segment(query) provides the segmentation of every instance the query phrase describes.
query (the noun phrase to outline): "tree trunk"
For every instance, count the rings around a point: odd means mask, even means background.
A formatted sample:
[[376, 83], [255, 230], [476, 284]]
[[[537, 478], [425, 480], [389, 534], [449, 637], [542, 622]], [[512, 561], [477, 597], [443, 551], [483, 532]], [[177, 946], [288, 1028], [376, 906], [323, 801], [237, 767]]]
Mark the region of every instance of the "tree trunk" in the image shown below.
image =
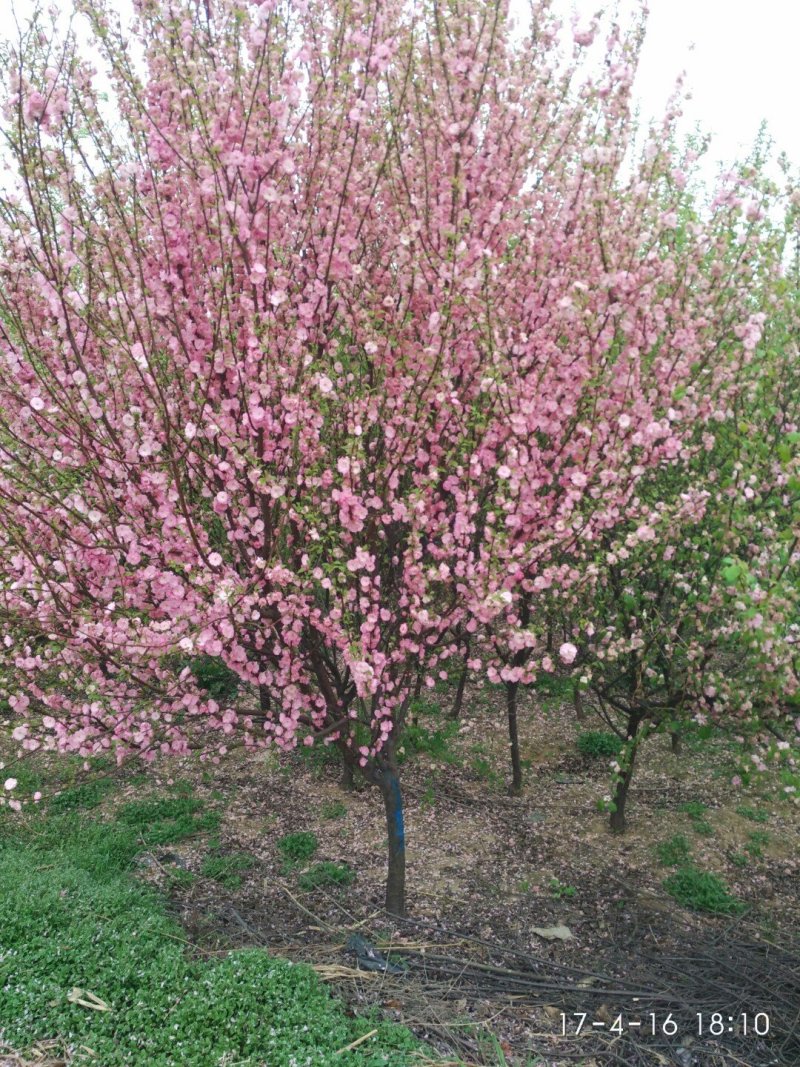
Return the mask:
[[671, 752], [676, 755], [680, 754], [682, 746], [682, 739], [679, 731], [672, 731], [670, 735], [671, 739]]
[[270, 709], [270, 696], [268, 686], [261, 684], [259, 686], [259, 697], [260, 709], [263, 714], [267, 714]]
[[521, 795], [523, 782], [518, 731], [517, 702], [518, 682], [507, 682], [506, 687], [508, 728], [512, 770], [512, 782], [510, 791], [513, 796]]
[[574, 705], [577, 722], [581, 723], [585, 721], [586, 715], [583, 704], [579, 681], [574, 683], [573, 694]]
[[340, 781], [340, 785], [342, 789], [348, 792], [353, 792], [355, 789], [355, 782], [353, 764], [345, 757], [342, 763], [342, 773]]
[[386, 888], [385, 907], [388, 913], [403, 917], [405, 913], [405, 841], [402, 797], [398, 772], [396, 767], [390, 765], [381, 771], [378, 785], [382, 793], [385, 809], [388, 845], [388, 867]]
[[347, 743], [348, 737], [343, 735], [336, 742], [340, 752], [341, 758], [341, 769], [340, 786], [344, 791], [351, 792], [355, 791], [355, 780], [354, 773], [355, 759], [352, 748], [349, 747]]
[[421, 693], [423, 681], [423, 675], [420, 671], [417, 675], [411, 703], [411, 724], [416, 727], [417, 723], [417, 719], [416, 702], [419, 698]]
[[469, 673], [467, 663], [467, 658], [469, 654], [469, 644], [465, 651], [464, 662], [457, 689], [455, 700], [450, 713], [450, 719], [455, 720], [459, 720], [462, 709], [464, 695]]
[[640, 724], [638, 720], [629, 720], [627, 735], [628, 742], [633, 741], [626, 766], [616, 787], [613, 798], [614, 809], [610, 814], [610, 829], [615, 833], [623, 833], [626, 827], [625, 808], [630, 785], [633, 775], [637, 746], [636, 736]]

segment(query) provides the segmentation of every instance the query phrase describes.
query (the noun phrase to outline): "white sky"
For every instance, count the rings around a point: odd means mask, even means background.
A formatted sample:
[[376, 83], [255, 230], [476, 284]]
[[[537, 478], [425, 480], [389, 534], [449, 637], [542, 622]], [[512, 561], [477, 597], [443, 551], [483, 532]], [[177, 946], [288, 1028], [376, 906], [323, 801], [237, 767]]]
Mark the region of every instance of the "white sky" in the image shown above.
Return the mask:
[[[644, 119], [660, 114], [680, 72], [687, 71], [686, 87], [693, 97], [685, 106], [684, 128], [688, 133], [698, 122], [702, 131], [713, 134], [709, 161], [728, 164], [743, 157], [752, 146], [762, 120], [766, 120], [777, 151], [786, 151], [796, 170], [800, 165], [800, 3], [796, 0], [649, 0], [648, 30], [636, 86]], [[568, 17], [574, 9], [584, 24], [603, 5], [601, 0], [555, 0], [557, 9]]]
[[[743, 156], [752, 146], [761, 121], [766, 119], [777, 150], [786, 151], [796, 170], [800, 165], [800, 0], [649, 0], [650, 18], [636, 89], [644, 119], [659, 116], [681, 70], [687, 70], [686, 88], [693, 94], [685, 109], [684, 130], [689, 133], [698, 123], [702, 131], [714, 134], [706, 170], [710, 178], [720, 164], [729, 164]], [[555, 7], [568, 24], [574, 10], [583, 25], [600, 7], [614, 8], [615, 0], [554, 0]], [[12, 6], [22, 20], [32, 9], [34, 0], [0, 0], [0, 36], [13, 32]], [[619, 0], [623, 19], [635, 0]], [[130, 9], [130, 0], [118, 0], [119, 10]], [[58, 0], [61, 9], [69, 9], [69, 0]]]

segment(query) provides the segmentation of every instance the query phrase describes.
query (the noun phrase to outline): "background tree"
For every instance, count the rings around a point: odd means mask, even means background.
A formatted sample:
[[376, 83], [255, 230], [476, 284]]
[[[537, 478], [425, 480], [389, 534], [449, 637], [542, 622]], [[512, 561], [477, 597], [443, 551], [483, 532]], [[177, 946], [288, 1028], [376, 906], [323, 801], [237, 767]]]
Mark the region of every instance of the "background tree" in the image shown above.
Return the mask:
[[679, 734], [685, 724], [703, 724], [747, 742], [754, 762], [764, 766], [759, 750], [770, 737], [788, 754], [800, 728], [794, 723], [798, 684], [796, 640], [800, 583], [798, 463], [797, 294], [790, 279], [781, 276], [785, 231], [766, 222], [760, 241], [759, 288], [750, 295], [771, 312], [760, 341], [755, 332], [742, 338], [753, 354], [708, 425], [694, 426], [685, 461], [655, 472], [639, 484], [637, 506], [629, 522], [613, 537], [604, 537], [597, 559], [597, 579], [579, 608], [585, 638], [576, 654], [576, 667], [586, 678], [604, 719], [625, 743], [615, 772], [610, 826], [619, 832], [625, 828], [625, 806], [638, 748], [652, 730]]
[[[522, 769], [517, 720], [518, 687], [534, 682], [538, 673], [573, 664], [596, 615], [592, 603], [603, 558], [596, 549], [613, 541], [617, 530], [647, 529], [648, 505], [668, 508], [681, 487], [691, 486], [699, 473], [689, 467], [704, 425], [716, 430], [747, 383], [758, 382], [764, 366], [753, 361], [769, 297], [781, 305], [773, 283], [783, 256], [785, 233], [765, 216], [763, 206], [778, 196], [756, 168], [726, 177], [713, 202], [700, 211], [689, 178], [697, 154], [690, 146], [678, 165], [669, 151], [670, 128], [652, 129], [639, 168], [617, 177], [618, 198], [597, 231], [591, 232], [597, 201], [608, 202], [606, 190], [591, 189], [592, 169], [582, 171], [581, 189], [589, 198], [581, 217], [589, 222], [577, 255], [571, 241], [579, 229], [570, 222], [557, 244], [565, 252], [564, 291], [551, 318], [546, 304], [536, 308], [537, 387], [544, 402], [535, 408], [526, 403], [527, 378], [514, 379], [517, 363], [511, 358], [503, 383], [509, 417], [494, 449], [505, 461], [486, 500], [487, 533], [481, 543], [483, 584], [476, 584], [473, 629], [484, 627], [483, 658], [492, 681], [505, 683], [513, 794], [522, 790]], [[618, 609], [618, 596], [609, 590], [612, 611]]]

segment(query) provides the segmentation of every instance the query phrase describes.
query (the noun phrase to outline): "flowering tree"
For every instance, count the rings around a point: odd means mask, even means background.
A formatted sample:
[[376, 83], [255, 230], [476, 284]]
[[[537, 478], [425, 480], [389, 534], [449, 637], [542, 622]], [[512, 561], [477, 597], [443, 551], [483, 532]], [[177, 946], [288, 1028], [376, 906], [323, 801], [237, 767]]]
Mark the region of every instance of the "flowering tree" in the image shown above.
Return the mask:
[[[701, 426], [716, 423], [742, 393], [744, 377], [757, 378], [763, 368], [752, 360], [767, 315], [755, 307], [754, 292], [772, 294], [782, 249], [763, 208], [778, 192], [765, 185], [758, 170], [726, 176], [714, 201], [701, 214], [689, 180], [696, 153], [689, 149], [680, 160], [664, 147], [670, 143], [670, 123], [650, 131], [641, 162], [611, 195], [588, 164], [580, 174], [583, 229], [571, 221], [556, 241], [564, 259], [553, 307], [539, 301], [532, 350], [537, 353], [537, 404], [530, 403], [525, 360], [512, 351], [503, 383], [496, 386], [511, 416], [497, 427], [493, 453], [503, 459], [486, 500], [485, 525], [474, 574], [470, 629], [480, 634], [474, 665], [483, 662], [491, 680], [505, 684], [513, 793], [522, 790], [522, 769], [517, 720], [518, 687], [575, 661], [597, 622], [593, 602], [603, 568], [603, 551], [617, 535], [652, 540], [647, 501], [660, 509], [675, 497], [676, 485], [691, 485], [698, 469], [690, 466]], [[604, 205], [601, 227], [586, 225], [598, 200]], [[619, 599], [609, 586], [609, 600], [616, 611]], [[621, 158], [623, 133], [612, 158]], [[652, 562], [642, 560], [644, 575]]]
[[[691, 287], [691, 262], [664, 255], [659, 241], [675, 227], [671, 212], [650, 208], [651, 183], [670, 166], [654, 143], [635, 182], [617, 180], [627, 143], [635, 45], [612, 32], [604, 74], [578, 84], [575, 73], [596, 29], [577, 30], [561, 60], [547, 3], [537, 7], [529, 36], [514, 42], [503, 2], [407, 5], [392, 0], [262, 3], [139, 0], [132, 38], [121, 31], [106, 6], [80, 2], [108, 70], [110, 105], [72, 39], [36, 22], [3, 52], [5, 152], [16, 181], [0, 198], [0, 498], [4, 651], [20, 749], [181, 755], [193, 747], [215, 762], [234, 744], [331, 744], [383, 794], [389, 845], [388, 909], [404, 911], [405, 832], [395, 750], [418, 671], [432, 682], [467, 627], [486, 624], [521, 581], [532, 591], [552, 545], [541, 529], [575, 522], [585, 498], [613, 518], [624, 504], [627, 482], [616, 474], [618, 459], [652, 438], [652, 456], [680, 447], [661, 409], [695, 362], [707, 360], [720, 322], [708, 295], [681, 306]], [[192, 668], [198, 655], [222, 662], [239, 680], [237, 697], [208, 693]]]
[[752, 355], [722, 396], [717, 397], [711, 421], [695, 423], [685, 442], [685, 460], [642, 480], [628, 522], [601, 537], [592, 586], [569, 616], [581, 635], [573, 657], [607, 724], [618, 733], [624, 747], [614, 766], [613, 792], [609, 804], [612, 830], [625, 829], [625, 807], [638, 748], [652, 730], [671, 730], [675, 739], [686, 722], [701, 723], [747, 742], [754, 765], [765, 770], [763, 750], [794, 760], [800, 727], [797, 716], [798, 692], [797, 628], [800, 621], [798, 454], [797, 291], [780, 271], [785, 252], [781, 232], [764, 219], [758, 242], [757, 288], [749, 296], [770, 312], [753, 313], [757, 330], [740, 338]]

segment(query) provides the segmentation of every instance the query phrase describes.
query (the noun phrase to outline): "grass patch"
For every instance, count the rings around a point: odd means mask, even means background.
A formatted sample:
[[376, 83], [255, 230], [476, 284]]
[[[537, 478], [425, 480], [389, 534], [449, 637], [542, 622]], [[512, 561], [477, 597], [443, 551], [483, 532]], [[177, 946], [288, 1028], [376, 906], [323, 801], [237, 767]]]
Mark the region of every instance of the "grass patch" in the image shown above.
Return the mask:
[[451, 745], [452, 740], [459, 733], [460, 725], [458, 721], [451, 720], [437, 728], [429, 729], [419, 724], [410, 724], [405, 728], [402, 745], [398, 752], [398, 756], [401, 763], [414, 755], [424, 754], [435, 760], [451, 764], [459, 762], [458, 757], [452, 750]]
[[181, 868], [177, 868], [169, 870], [168, 882], [171, 887], [188, 888], [196, 882], [197, 876], [191, 871]]
[[241, 873], [251, 869], [255, 862], [253, 858], [245, 853], [234, 853], [227, 855], [210, 855], [205, 858], [201, 866], [201, 874], [218, 882], [229, 889], [236, 889], [240, 887], [242, 882]]
[[743, 906], [732, 894], [722, 879], [710, 872], [702, 871], [688, 863], [663, 881], [663, 887], [681, 905], [692, 910], [721, 915], [728, 914], [735, 914], [743, 910]]
[[745, 850], [755, 859], [762, 860], [764, 857], [763, 847], [770, 843], [770, 837], [769, 832], [763, 831], [754, 831], [749, 834], [747, 843], [744, 846]]
[[302, 831], [284, 835], [278, 842], [278, 849], [284, 860], [285, 865], [290, 868], [307, 861], [313, 856], [318, 847], [318, 840], [316, 834], [311, 831]]
[[54, 795], [49, 800], [48, 806], [50, 813], [60, 813], [78, 810], [89, 810], [100, 805], [107, 795], [114, 790], [117, 784], [112, 778], [96, 778], [65, 789]]
[[613, 733], [601, 731], [588, 731], [579, 734], [576, 741], [577, 750], [584, 756], [591, 759], [606, 758], [611, 759], [618, 755], [622, 747], [622, 740]]
[[577, 890], [574, 886], [562, 883], [559, 879], [554, 877], [549, 880], [548, 887], [551, 895], [557, 899], [568, 899], [572, 898], [577, 894]]
[[736, 808], [736, 814], [750, 821], [758, 823], [766, 823], [769, 819], [769, 814], [749, 806], [743, 805]]
[[347, 807], [342, 801], [336, 800], [324, 802], [321, 808], [321, 814], [324, 819], [333, 820], [345, 817], [347, 813]]
[[148, 846], [158, 846], [177, 842], [200, 833], [217, 829], [220, 819], [216, 812], [206, 810], [204, 803], [191, 795], [181, 794], [175, 796], [157, 797], [128, 803], [120, 807], [116, 813], [116, 819], [136, 834], [137, 840]]
[[680, 810], [688, 815], [691, 821], [693, 830], [698, 834], [704, 836], [713, 836], [714, 832], [714, 828], [705, 816], [708, 809], [706, 805], [700, 802], [694, 801], [683, 803]]
[[[10, 1046], [24, 1052], [37, 1041], [59, 1036], [70, 1050], [74, 1067], [210, 1067], [226, 1063], [244, 1067], [305, 1065], [309, 1067], [409, 1065], [418, 1046], [409, 1031], [371, 1018], [350, 1019], [310, 969], [251, 950], [234, 952], [221, 959], [196, 959], [184, 953], [184, 934], [168, 915], [158, 894], [126, 874], [146, 834], [145, 816], [156, 815], [156, 826], [178, 828], [204, 817], [199, 807], [174, 806], [175, 797], [124, 806], [117, 821], [102, 822], [82, 813], [56, 814], [41, 811], [24, 819], [0, 815], [0, 1033]], [[109, 1012], [89, 1010], [67, 999], [76, 986], [109, 1005]], [[355, 1050], [336, 1054], [376, 1026], [379, 1032]]]
[[301, 889], [308, 891], [320, 888], [351, 885], [355, 879], [355, 873], [348, 865], [324, 861], [316, 864], [298, 877], [298, 884]]
[[681, 866], [687, 864], [690, 858], [690, 845], [685, 836], [680, 834], [675, 834], [670, 838], [656, 845], [655, 852], [660, 863], [665, 866]]
[[483, 743], [478, 742], [471, 746], [470, 753], [469, 767], [478, 779], [486, 783], [492, 789], [502, 786], [502, 777], [494, 768], [490, 760], [487, 748]]
[[311, 745], [300, 744], [291, 752], [291, 759], [300, 761], [319, 777], [328, 769], [341, 765], [342, 756], [335, 744], [324, 744], [324, 742], [318, 742]]

